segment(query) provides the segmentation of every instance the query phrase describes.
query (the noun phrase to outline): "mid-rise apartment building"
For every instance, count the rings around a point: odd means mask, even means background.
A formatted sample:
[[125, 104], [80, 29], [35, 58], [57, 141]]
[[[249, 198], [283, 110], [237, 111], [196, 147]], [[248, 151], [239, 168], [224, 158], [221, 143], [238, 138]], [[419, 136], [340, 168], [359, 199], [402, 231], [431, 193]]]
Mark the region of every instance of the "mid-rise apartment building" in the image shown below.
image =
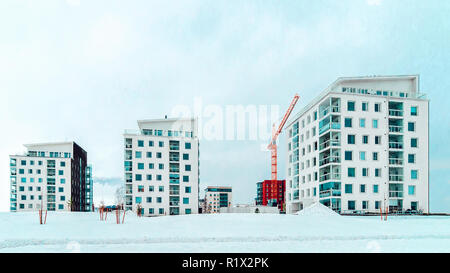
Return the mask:
[[30, 144], [24, 145], [27, 149], [26, 153], [22, 155], [10, 155], [10, 211], [32, 211], [42, 208], [51, 211], [65, 210], [76, 211], [91, 211], [92, 207], [93, 189], [91, 173], [93, 168], [87, 165], [87, 152], [74, 142], [60, 142], [58, 143]]
[[285, 211], [285, 188], [286, 180], [266, 180], [257, 183], [257, 190], [256, 205], [265, 206], [272, 206], [278, 207], [280, 211]]
[[199, 142], [197, 134], [197, 119], [166, 119], [138, 120], [139, 131], [125, 131], [124, 138], [124, 162], [125, 184], [125, 208], [134, 211], [139, 207], [143, 215], [148, 216], [194, 214], [198, 213], [199, 201]]
[[218, 213], [220, 212], [220, 208], [231, 207], [232, 195], [232, 187], [214, 186], [208, 186], [205, 190], [205, 213]]
[[315, 202], [319, 202], [341, 213], [346, 213], [354, 211], [375, 212], [388, 207], [390, 211], [411, 210], [429, 213], [429, 160], [428, 147], [429, 143], [428, 120], [429, 103], [424, 94], [419, 91], [419, 76], [382, 76], [339, 78], [294, 117], [286, 126], [287, 148], [287, 180], [286, 191], [287, 213], [293, 213]]

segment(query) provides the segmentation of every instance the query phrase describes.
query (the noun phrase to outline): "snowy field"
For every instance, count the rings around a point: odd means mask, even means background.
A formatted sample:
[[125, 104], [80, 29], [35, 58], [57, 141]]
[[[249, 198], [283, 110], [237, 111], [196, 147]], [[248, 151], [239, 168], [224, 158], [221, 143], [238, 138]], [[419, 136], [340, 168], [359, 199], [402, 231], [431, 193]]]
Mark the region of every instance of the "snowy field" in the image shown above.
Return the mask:
[[153, 217], [137, 217], [129, 211], [125, 219], [125, 224], [117, 225], [113, 214], [109, 214], [107, 221], [100, 221], [98, 213], [56, 212], [49, 212], [46, 225], [38, 225], [38, 212], [28, 213], [0, 213], [0, 252], [218, 252], [450, 252], [450, 217], [426, 216], [390, 216], [387, 221], [381, 221], [380, 217], [340, 216], [317, 209], [298, 215], [252, 214], [236, 214], [196, 215]]

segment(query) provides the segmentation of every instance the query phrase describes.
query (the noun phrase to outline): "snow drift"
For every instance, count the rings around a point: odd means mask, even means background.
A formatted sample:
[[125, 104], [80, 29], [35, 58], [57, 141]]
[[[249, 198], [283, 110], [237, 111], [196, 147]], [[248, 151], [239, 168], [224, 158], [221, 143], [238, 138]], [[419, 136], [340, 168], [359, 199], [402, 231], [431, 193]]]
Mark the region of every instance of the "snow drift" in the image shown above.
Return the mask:
[[340, 215], [324, 205], [319, 202], [317, 202], [310, 206], [309, 206], [298, 212], [298, 215], [305, 216], [314, 216], [329, 217], [333, 217], [340, 216]]

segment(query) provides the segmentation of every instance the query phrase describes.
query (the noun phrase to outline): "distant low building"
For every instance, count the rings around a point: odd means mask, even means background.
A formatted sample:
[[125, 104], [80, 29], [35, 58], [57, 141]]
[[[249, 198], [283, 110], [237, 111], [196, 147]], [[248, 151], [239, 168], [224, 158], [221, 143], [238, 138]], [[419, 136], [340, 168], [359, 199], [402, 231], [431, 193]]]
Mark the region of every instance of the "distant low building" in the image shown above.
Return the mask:
[[216, 213], [220, 212], [220, 208], [229, 207], [231, 206], [232, 194], [232, 188], [230, 187], [214, 186], [210, 186], [206, 188], [205, 193], [205, 199], [204, 204], [205, 208], [204, 213]]
[[265, 180], [257, 183], [257, 196], [255, 200], [255, 204], [260, 206], [264, 206], [277, 207], [281, 211], [285, 211], [285, 192], [286, 180]]
[[231, 207], [224, 207], [220, 208], [220, 213], [267, 213], [278, 214], [279, 212], [278, 208], [276, 206], [274, 207], [256, 205], [242, 204], [243, 205], [238, 205]]

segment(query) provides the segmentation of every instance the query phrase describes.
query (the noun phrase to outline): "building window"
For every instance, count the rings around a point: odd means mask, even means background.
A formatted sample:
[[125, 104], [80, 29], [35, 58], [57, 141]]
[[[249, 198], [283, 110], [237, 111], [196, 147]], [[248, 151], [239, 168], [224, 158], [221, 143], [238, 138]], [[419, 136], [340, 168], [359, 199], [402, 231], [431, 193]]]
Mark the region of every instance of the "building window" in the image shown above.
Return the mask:
[[374, 106], [374, 111], [377, 112], [381, 112], [381, 104], [379, 103], [375, 103]]
[[135, 152], [135, 157], [137, 158], [141, 158], [142, 156], [142, 152], [138, 151]]
[[415, 154], [408, 154], [408, 163], [415, 163]]
[[183, 176], [183, 182], [189, 182], [189, 176]]
[[355, 111], [355, 102], [353, 101], [348, 101], [347, 104], [347, 111]]
[[417, 138], [411, 138], [411, 147], [413, 148], [417, 148]]
[[368, 102], [362, 102], [362, 111], [368, 111]]
[[350, 128], [352, 127], [352, 118], [345, 118], [345, 127]]
[[154, 145], [154, 141], [149, 141], [149, 147], [153, 147]]
[[378, 120], [376, 119], [371, 120], [373, 121], [373, 128], [378, 128]]
[[185, 208], [185, 214], [191, 214], [191, 209], [187, 208], [186, 210]]
[[378, 160], [378, 152], [373, 152], [373, 160], [376, 161]]
[[412, 106], [411, 109], [411, 116], [417, 116], [418, 114], [418, 110], [417, 106]]
[[136, 182], [137, 181], [141, 181], [142, 179], [142, 175], [140, 174], [136, 174], [135, 177]]
[[189, 198], [185, 197], [183, 199], [183, 204], [189, 204]]
[[147, 152], [146, 155], [147, 158], [152, 158], [152, 152]]
[[185, 165], [185, 171], [191, 171], [191, 165]]
[[345, 151], [345, 160], [352, 160], [352, 151]]
[[185, 193], [191, 193], [191, 187], [185, 187]]
[[140, 204], [142, 201], [142, 197], [136, 197], [135, 199], [135, 203]]
[[189, 154], [183, 154], [183, 160], [189, 160]]
[[163, 141], [159, 141], [159, 147], [164, 147], [164, 142]]
[[144, 163], [138, 163], [138, 169], [143, 170], [144, 168]]
[[348, 210], [355, 210], [355, 201], [350, 201], [349, 199], [348, 204]]
[[142, 140], [138, 140], [138, 147], [144, 147], [144, 141]]
[[362, 168], [362, 175], [363, 177], [367, 177], [369, 175], [369, 171], [368, 168]]
[[364, 144], [368, 144], [369, 138], [369, 136], [368, 135], [364, 135], [363, 137], [362, 135], [362, 143]]
[[381, 144], [381, 136], [375, 136], [375, 144]]
[[348, 144], [355, 144], [355, 135], [348, 135]]
[[365, 193], [366, 191], [366, 185], [365, 184], [361, 184], [360, 187], [360, 191], [361, 193]]
[[408, 194], [411, 195], [415, 195], [415, 186], [408, 186]]
[[411, 170], [411, 179], [415, 179], [414, 180], [418, 179], [418, 170]]
[[360, 120], [360, 126], [361, 128], [365, 128], [365, 120], [366, 119], [362, 118]]
[[157, 152], [156, 155], [157, 158], [162, 158], [162, 153], [161, 152]]
[[149, 169], [154, 169], [154, 163], [149, 163]]
[[191, 143], [190, 142], [186, 142], [185, 145], [185, 149], [191, 149]]
[[375, 184], [374, 186], [373, 184], [373, 193], [378, 193], [379, 191], [379, 186]]
[[415, 123], [413, 122], [408, 122], [408, 131], [413, 132], [415, 131]]
[[360, 153], [360, 160], [365, 161], [366, 159], [365, 154], [366, 156], [366, 152], [362, 151]]
[[349, 167], [348, 170], [348, 177], [355, 177], [355, 168], [353, 167]]
[[379, 168], [375, 168], [375, 177], [381, 177], [381, 169]]

